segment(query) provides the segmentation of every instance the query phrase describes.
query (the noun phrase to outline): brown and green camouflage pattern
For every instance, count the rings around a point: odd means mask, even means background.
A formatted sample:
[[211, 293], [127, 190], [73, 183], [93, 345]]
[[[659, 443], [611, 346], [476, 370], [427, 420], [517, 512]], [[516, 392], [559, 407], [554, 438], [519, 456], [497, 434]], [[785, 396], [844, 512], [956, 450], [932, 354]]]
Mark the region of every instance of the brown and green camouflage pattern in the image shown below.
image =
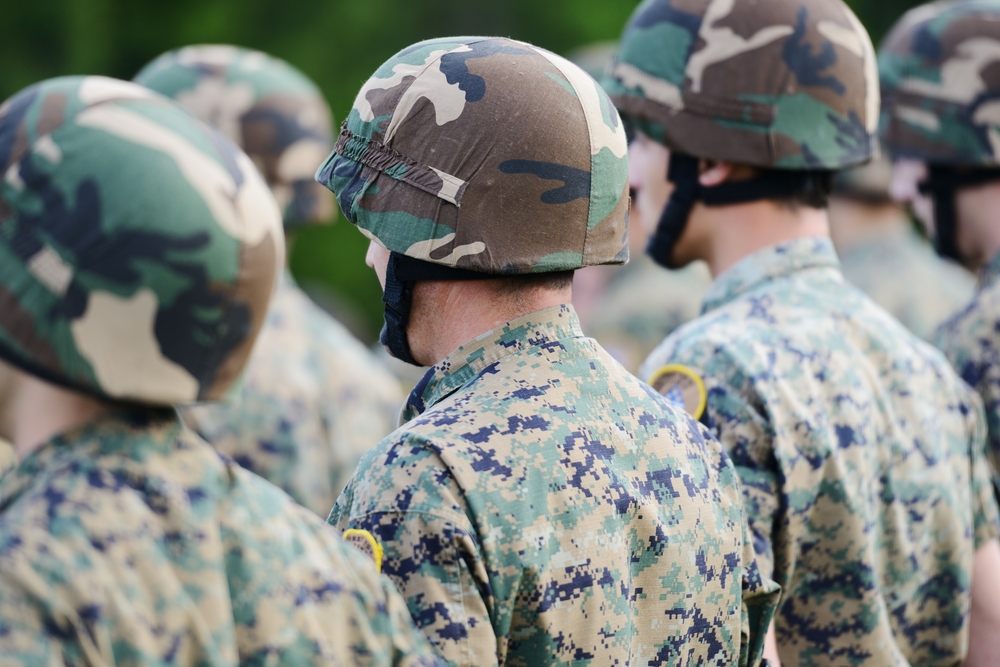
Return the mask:
[[66, 77], [43, 82], [23, 90], [0, 107], [0, 356], [44, 379], [107, 398], [164, 405], [221, 397], [242, 370], [264, 317], [285, 254], [280, 214], [267, 187], [247, 156], [223, 136], [197, 120], [173, 102], [138, 85], [102, 77]]
[[868, 34], [851, 10], [841, 0], [773, 0], [769, 2], [739, 2], [732, 0], [646, 0], [637, 8], [623, 34], [619, 52], [605, 86], [622, 115], [649, 136], [679, 153], [764, 167], [790, 169], [837, 169], [865, 162], [875, 153], [879, 103], [876, 59]]
[[528, 44], [503, 38], [457, 37], [425, 41], [400, 51], [381, 66], [360, 90], [333, 152], [315, 177], [336, 193], [342, 212], [364, 232], [391, 251], [434, 263], [492, 274], [562, 271], [598, 264], [621, 264], [627, 260], [626, 235], [628, 196], [625, 130], [611, 102], [596, 81], [564, 58]]
[[134, 81], [176, 100], [198, 117], [219, 130], [247, 153], [267, 180], [282, 210], [286, 229], [307, 223], [330, 221], [334, 216], [333, 196], [313, 180], [313, 175], [332, 148], [332, 120], [329, 108], [320, 90], [309, 78], [286, 62], [258, 51], [226, 45], [198, 45], [167, 52], [151, 62], [136, 75]]
[[1000, 1], [934, 2], [911, 10], [898, 21], [879, 48], [879, 70], [883, 99], [880, 129], [882, 140], [894, 157], [920, 159], [930, 163], [962, 165], [1000, 165]]

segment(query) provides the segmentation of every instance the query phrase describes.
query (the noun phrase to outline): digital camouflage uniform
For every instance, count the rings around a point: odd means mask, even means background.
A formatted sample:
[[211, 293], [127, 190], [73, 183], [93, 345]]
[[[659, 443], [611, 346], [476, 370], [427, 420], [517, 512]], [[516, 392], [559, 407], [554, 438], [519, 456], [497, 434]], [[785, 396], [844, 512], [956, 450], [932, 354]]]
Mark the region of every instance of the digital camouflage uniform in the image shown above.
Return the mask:
[[0, 356], [28, 373], [106, 401], [109, 412], [43, 443], [0, 480], [0, 659], [4, 665], [71, 665], [437, 664], [439, 660], [410, 620], [395, 588], [335, 532], [272, 485], [240, 468], [182, 425], [171, 404], [221, 396], [242, 370], [260, 326], [284, 256], [279, 210], [253, 164], [236, 146], [165, 98], [136, 85], [101, 77], [66, 77], [31, 86], [0, 106], [0, 308]]
[[[393, 429], [403, 399], [398, 384], [382, 364], [336, 320], [313, 303], [287, 272], [278, 287], [242, 384], [226, 402], [185, 408], [184, 417], [204, 438], [245, 467], [283, 488], [299, 502], [325, 517], [362, 454]], [[259, 52], [227, 46], [191, 46], [164, 54], [145, 67], [134, 80], [176, 100], [200, 118], [217, 128], [247, 152], [267, 181], [284, 212], [285, 230], [333, 219], [333, 196], [312, 177], [332, 147], [330, 111], [316, 85], [285, 62]]]
[[[880, 129], [884, 142], [895, 157], [920, 159], [930, 164], [993, 169], [1000, 167], [1000, 115], [997, 100], [1000, 82], [1000, 2], [941, 2], [916, 8], [899, 20], [883, 43], [879, 51], [880, 73], [886, 101]], [[1000, 461], [1000, 343], [997, 339], [997, 326], [1000, 321], [1000, 290], [996, 278], [1000, 270], [1000, 256], [994, 256], [980, 271], [977, 292], [970, 302], [937, 330], [932, 340], [945, 352], [960, 375], [977, 390], [984, 402], [989, 430], [989, 449], [994, 465]]]
[[967, 638], [973, 550], [997, 535], [998, 512], [989, 492], [989, 470], [982, 452], [984, 430], [980, 402], [954, 374], [941, 354], [906, 331], [896, 320], [843, 281], [830, 241], [812, 238], [786, 242], [746, 257], [716, 280], [705, 299], [704, 316], [674, 332], [646, 361], [640, 375], [647, 378], [666, 363], [686, 364], [702, 373], [708, 393], [707, 422], [714, 428], [740, 473], [760, 566], [782, 586], [783, 598], [776, 622], [782, 665], [955, 665], [963, 660]]
[[[773, 245], [744, 257], [716, 278], [704, 301], [702, 317], [679, 328], [646, 361], [639, 375], [657, 383], [665, 365], [684, 365], [703, 380], [707, 409], [701, 417], [714, 430], [738, 469], [761, 573], [782, 585], [782, 602], [774, 621], [782, 667], [815, 666], [957, 665], [964, 659], [968, 637], [971, 577], [975, 548], [997, 536], [998, 509], [989, 491], [989, 471], [982, 452], [983, 424], [980, 404], [937, 351], [919, 340], [844, 280], [828, 238], [804, 238]], [[847, 7], [839, 1], [744, 3], [722, 0], [676, 6], [664, 0], [641, 4], [624, 34], [611, 88], [617, 107], [652, 138], [690, 156], [789, 170], [836, 169], [862, 163], [874, 154], [878, 107], [874, 54], [867, 34]]]
[[[371, 530], [385, 549], [384, 569], [400, 586], [414, 618], [452, 665], [757, 664], [777, 589], [759, 576], [750, 553], [735, 475], [717, 443], [696, 423], [621, 368], [592, 340], [582, 336], [573, 308], [564, 304], [521, 316], [462, 345], [430, 370], [412, 392], [402, 416], [406, 423], [367, 454], [329, 517], [333, 525]], [[336, 191], [344, 213], [372, 238], [392, 251], [442, 267], [457, 266], [486, 275], [573, 270], [582, 266], [622, 262], [626, 257], [627, 170], [625, 132], [608, 98], [590, 77], [561, 57], [524, 43], [498, 38], [453, 38], [417, 43], [388, 60], [361, 89], [333, 154], [316, 177]]]

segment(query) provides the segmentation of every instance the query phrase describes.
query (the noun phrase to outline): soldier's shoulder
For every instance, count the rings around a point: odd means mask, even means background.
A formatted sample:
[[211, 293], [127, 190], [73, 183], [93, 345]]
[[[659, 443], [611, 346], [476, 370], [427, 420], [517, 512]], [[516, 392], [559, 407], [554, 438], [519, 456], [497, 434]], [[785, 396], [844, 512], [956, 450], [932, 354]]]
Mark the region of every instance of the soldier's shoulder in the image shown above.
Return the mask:
[[953, 360], [955, 354], [973, 354], [977, 348], [986, 349], [994, 349], [1000, 347], [1000, 343], [996, 340], [995, 331], [1000, 323], [1000, 280], [976, 293], [972, 300], [963, 308], [959, 310], [938, 327], [931, 340]]

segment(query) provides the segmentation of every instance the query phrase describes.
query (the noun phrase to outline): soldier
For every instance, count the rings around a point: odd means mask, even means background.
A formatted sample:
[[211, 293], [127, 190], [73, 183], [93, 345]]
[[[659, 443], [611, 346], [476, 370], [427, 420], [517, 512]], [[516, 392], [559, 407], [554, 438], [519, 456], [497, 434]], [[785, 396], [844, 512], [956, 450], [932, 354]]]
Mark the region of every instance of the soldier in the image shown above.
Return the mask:
[[938, 257], [923, 235], [918, 233], [903, 206], [892, 199], [889, 190], [892, 167], [888, 161], [877, 160], [868, 165], [840, 172], [835, 178], [829, 209], [831, 235], [845, 278], [894, 316], [912, 332], [926, 340], [942, 322], [970, 300], [974, 290], [974, 279], [970, 273], [953, 262]]
[[996, 503], [989, 489], [989, 470], [982, 451], [981, 406], [939, 352], [915, 337], [884, 311], [844, 282], [828, 234], [825, 206], [833, 170], [863, 163], [875, 153], [878, 97], [875, 55], [863, 26], [840, 0], [776, 0], [766, 3], [706, 0], [677, 9], [667, 0], [643, 2], [626, 28], [609, 90], [619, 110], [639, 131], [629, 151], [639, 173], [637, 197], [645, 188], [662, 213], [650, 250], [658, 262], [677, 267], [697, 258], [706, 260], [715, 278], [703, 305], [703, 315], [668, 337], [643, 365], [642, 375], [664, 393], [676, 396], [717, 433], [740, 473], [754, 544], [763, 572], [782, 586], [783, 598], [775, 619], [777, 643], [767, 642], [784, 666], [838, 666], [935, 665], [986, 664], [982, 651], [996, 649], [1000, 562]]
[[[184, 420], [207, 440], [250, 470], [277, 484], [303, 505], [325, 517], [364, 452], [394, 429], [402, 398], [397, 382], [374, 356], [341, 325], [310, 300], [286, 270], [281, 280], [241, 387], [231, 401], [184, 409]], [[286, 235], [307, 224], [331, 220], [334, 212], [332, 195], [313, 180], [314, 173], [332, 148], [330, 111], [317, 87], [289, 64], [259, 52], [227, 46], [191, 46], [164, 54], [145, 67], [134, 80], [172, 98], [243, 148], [264, 176], [283, 211]]]
[[953, 2], [922, 6], [907, 13], [895, 26], [880, 49], [880, 73], [885, 101], [881, 129], [884, 144], [897, 160], [893, 183], [901, 197], [910, 200], [916, 212], [931, 223], [938, 252], [979, 273], [978, 291], [970, 303], [937, 331], [933, 341], [944, 351], [960, 374], [983, 398], [989, 430], [989, 451], [995, 468], [1000, 459], [1000, 341], [997, 337], [1000, 321], [1000, 227], [995, 222], [1000, 196], [1000, 120], [996, 99], [1000, 93], [1000, 2]]
[[5, 665], [178, 665], [293, 664], [432, 665], [441, 663], [408, 616], [404, 601], [361, 553], [345, 544], [324, 522], [271, 485], [222, 456], [181, 423], [172, 405], [219, 398], [243, 369], [284, 258], [280, 211], [252, 163], [236, 146], [167, 99], [134, 84], [101, 77], [67, 77], [34, 84], [0, 106], [0, 318], [0, 356], [15, 367], [16, 401], [12, 429], [22, 463], [0, 480], [0, 661]]
[[573, 270], [586, 266], [623, 263], [627, 258], [625, 231], [628, 192], [625, 132], [609, 100], [594, 80], [564, 58], [524, 43], [500, 38], [447, 38], [413, 44], [388, 60], [360, 90], [334, 150], [316, 177], [336, 192], [342, 211], [371, 241], [368, 258], [384, 286], [386, 309], [382, 340], [394, 355], [411, 363], [434, 364], [410, 395], [402, 416], [406, 423], [366, 455], [329, 516], [337, 527], [370, 531], [384, 550], [384, 567], [403, 592], [415, 620], [452, 665], [757, 664], [777, 588], [758, 576], [745, 529], [737, 482], [729, 461], [703, 427], [644, 386], [582, 332], [570, 303]]

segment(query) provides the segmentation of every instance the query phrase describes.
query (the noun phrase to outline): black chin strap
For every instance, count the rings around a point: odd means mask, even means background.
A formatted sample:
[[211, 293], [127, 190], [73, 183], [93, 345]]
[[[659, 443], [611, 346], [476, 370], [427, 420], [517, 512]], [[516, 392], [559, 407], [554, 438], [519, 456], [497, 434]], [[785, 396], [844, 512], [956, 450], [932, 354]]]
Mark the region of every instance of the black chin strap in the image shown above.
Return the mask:
[[960, 168], [941, 165], [930, 165], [925, 179], [918, 184], [919, 191], [932, 198], [934, 209], [934, 246], [939, 255], [964, 263], [957, 244], [957, 211], [955, 201], [957, 191], [962, 188], [983, 184], [991, 181], [1000, 180], [1000, 169]]
[[[479, 280], [503, 277], [519, 278], [521, 275], [502, 276], [445, 266], [407, 256], [391, 251], [386, 270], [385, 288], [382, 300], [385, 304], [384, 317], [384, 325], [380, 333], [380, 343], [386, 347], [392, 356], [412, 365], [421, 366], [412, 356], [406, 331], [411, 312], [414, 284], [421, 280]], [[526, 279], [535, 274], [523, 274]]]
[[716, 186], [706, 187], [699, 183], [699, 159], [688, 155], [671, 152], [666, 178], [675, 186], [647, 248], [647, 253], [660, 265], [669, 269], [683, 268], [672, 260], [673, 249], [683, 233], [694, 204], [699, 200], [708, 206], [722, 206], [761, 200], [774, 199], [812, 192], [826, 187], [819, 182], [824, 179], [829, 181], [829, 172], [820, 170], [806, 171], [763, 170], [757, 177], [749, 180], [726, 182]]

